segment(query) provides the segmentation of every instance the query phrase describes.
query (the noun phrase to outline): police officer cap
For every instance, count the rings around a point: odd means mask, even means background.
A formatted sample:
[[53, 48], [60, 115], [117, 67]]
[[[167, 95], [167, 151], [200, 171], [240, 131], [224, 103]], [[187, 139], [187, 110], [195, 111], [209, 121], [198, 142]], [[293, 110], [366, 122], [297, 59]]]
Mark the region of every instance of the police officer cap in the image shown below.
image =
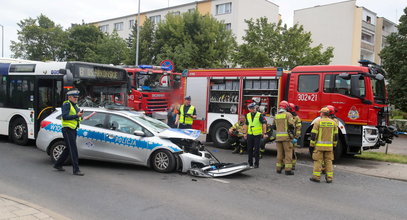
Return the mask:
[[189, 96], [185, 96], [185, 98], [183, 99], [187, 100], [191, 100], [191, 97]]
[[252, 103], [248, 105], [248, 108], [251, 109], [256, 107], [256, 103]]
[[79, 96], [79, 90], [75, 89], [71, 90], [70, 90], [65, 94], [68, 96]]

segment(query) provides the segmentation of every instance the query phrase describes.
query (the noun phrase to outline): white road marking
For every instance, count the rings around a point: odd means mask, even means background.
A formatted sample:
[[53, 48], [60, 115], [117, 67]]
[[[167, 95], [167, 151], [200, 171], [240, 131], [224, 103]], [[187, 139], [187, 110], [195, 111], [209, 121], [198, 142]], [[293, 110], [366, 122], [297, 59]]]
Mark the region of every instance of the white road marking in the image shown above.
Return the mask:
[[215, 181], [227, 184], [229, 183], [231, 183], [225, 180], [212, 178], [213, 181]]

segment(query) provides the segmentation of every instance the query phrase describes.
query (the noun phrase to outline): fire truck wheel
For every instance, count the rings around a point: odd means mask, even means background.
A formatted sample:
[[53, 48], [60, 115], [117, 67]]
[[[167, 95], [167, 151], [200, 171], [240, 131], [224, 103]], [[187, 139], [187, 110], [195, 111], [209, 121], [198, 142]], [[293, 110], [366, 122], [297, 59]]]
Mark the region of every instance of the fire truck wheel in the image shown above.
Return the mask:
[[341, 159], [344, 154], [343, 142], [342, 141], [340, 137], [339, 140], [335, 149], [334, 150], [334, 160], [338, 161], [339, 160]]
[[228, 141], [229, 137], [228, 130], [232, 125], [230, 123], [222, 121], [223, 122], [218, 122], [213, 128], [211, 132], [211, 136], [212, 140], [214, 143], [215, 147], [224, 148], [230, 148], [230, 145]]

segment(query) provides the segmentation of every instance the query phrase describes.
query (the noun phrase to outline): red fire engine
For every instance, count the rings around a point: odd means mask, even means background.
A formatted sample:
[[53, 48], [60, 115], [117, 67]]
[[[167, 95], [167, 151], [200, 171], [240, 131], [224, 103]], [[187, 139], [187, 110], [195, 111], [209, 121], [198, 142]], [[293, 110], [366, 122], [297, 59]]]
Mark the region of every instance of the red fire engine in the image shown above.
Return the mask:
[[177, 97], [177, 92], [180, 87], [181, 74], [172, 72], [166, 67], [147, 65], [140, 65], [137, 67], [125, 67], [130, 76], [132, 90], [128, 100], [128, 106], [136, 110], [143, 110], [147, 115], [151, 115], [155, 112], [165, 112], [171, 104], [172, 99]]
[[194, 121], [193, 128], [199, 129], [207, 133], [207, 141], [213, 141], [217, 147], [228, 147], [228, 135], [227, 131], [238, 119], [238, 115], [247, 113], [247, 103], [251, 103], [253, 99], [257, 99], [266, 115], [267, 120], [271, 122], [278, 103], [283, 100], [296, 104], [300, 109], [298, 113], [303, 122], [300, 143], [301, 147], [309, 147], [309, 137], [314, 121], [319, 115], [318, 111], [325, 105], [334, 105], [338, 110], [337, 116], [339, 120], [340, 140], [335, 152], [337, 157], [343, 154], [357, 154], [364, 150], [377, 148], [391, 142], [395, 131], [392, 127], [388, 127], [389, 110], [384, 79], [384, 71], [377, 65], [368, 61], [361, 61], [362, 66], [299, 66], [290, 71], [279, 71], [275, 68], [206, 69], [190, 69], [186, 78], [186, 94], [192, 96], [192, 104], [196, 106], [199, 120]]

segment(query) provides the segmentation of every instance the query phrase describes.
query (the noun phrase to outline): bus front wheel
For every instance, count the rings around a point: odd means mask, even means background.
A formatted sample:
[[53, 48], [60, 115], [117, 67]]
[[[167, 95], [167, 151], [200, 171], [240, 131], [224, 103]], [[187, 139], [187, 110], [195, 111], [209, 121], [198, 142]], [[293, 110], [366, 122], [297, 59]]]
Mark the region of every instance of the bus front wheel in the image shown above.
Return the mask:
[[24, 119], [22, 118], [16, 118], [16, 119], [12, 121], [10, 129], [11, 129], [10, 132], [11, 138], [13, 142], [19, 145], [26, 145], [28, 142], [28, 130], [27, 125]]

